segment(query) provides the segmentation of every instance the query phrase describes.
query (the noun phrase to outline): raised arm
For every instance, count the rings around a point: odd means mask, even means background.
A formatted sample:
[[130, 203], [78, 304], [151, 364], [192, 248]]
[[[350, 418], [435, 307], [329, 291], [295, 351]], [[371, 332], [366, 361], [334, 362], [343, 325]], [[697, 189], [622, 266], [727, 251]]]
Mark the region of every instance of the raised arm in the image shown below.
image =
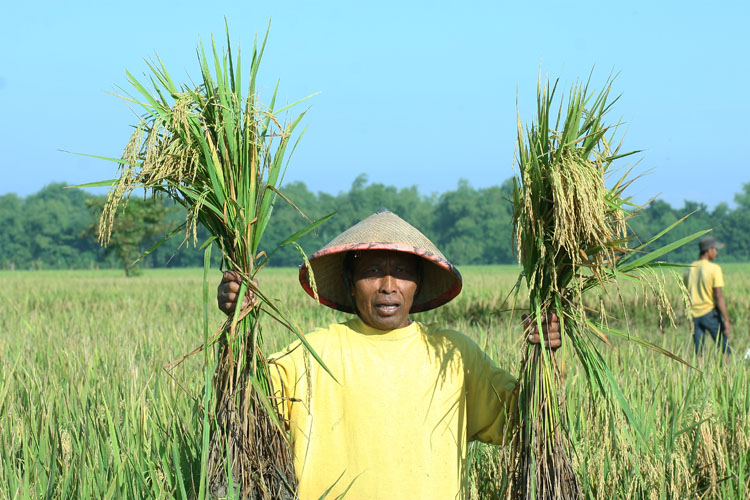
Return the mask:
[[[468, 440], [478, 440], [489, 443], [502, 444], [514, 430], [518, 423], [518, 382], [510, 373], [498, 367], [480, 348], [470, 340], [467, 359], [470, 365], [467, 396], [468, 412]], [[523, 316], [523, 327], [527, 341], [531, 344], [538, 344], [545, 338], [545, 346], [553, 351], [560, 347], [562, 342], [558, 315], [551, 313], [542, 323], [542, 333], [540, 337], [536, 322], [532, 323], [527, 315]]]

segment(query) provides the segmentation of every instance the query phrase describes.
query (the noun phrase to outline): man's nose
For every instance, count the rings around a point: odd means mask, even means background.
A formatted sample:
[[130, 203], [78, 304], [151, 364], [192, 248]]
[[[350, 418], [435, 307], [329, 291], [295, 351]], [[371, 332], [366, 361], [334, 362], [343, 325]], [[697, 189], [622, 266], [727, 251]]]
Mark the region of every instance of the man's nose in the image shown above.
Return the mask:
[[396, 288], [396, 280], [390, 273], [386, 273], [380, 280], [380, 287], [379, 291], [382, 293], [391, 293], [395, 292]]

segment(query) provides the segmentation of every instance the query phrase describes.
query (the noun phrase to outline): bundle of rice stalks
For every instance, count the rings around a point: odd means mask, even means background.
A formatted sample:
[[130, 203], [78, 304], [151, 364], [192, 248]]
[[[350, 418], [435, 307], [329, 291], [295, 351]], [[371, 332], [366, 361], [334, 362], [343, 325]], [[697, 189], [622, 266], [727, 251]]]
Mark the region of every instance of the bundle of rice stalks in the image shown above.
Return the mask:
[[[188, 209], [184, 227], [194, 241], [198, 222], [212, 234], [211, 241], [221, 249], [224, 265], [244, 277], [237, 304], [241, 304], [249, 286], [260, 306], [240, 308], [210, 339], [206, 330], [204, 346], [216, 345], [219, 352], [212, 385], [207, 383], [204, 403], [208, 407], [213, 395], [213, 414], [207, 407], [203, 425], [212, 435], [204, 434], [203, 471], [197, 497], [211, 496], [262, 499], [295, 498], [296, 484], [291, 453], [275, 404], [271, 404], [268, 369], [262, 342], [261, 316], [268, 315], [305, 339], [284, 312], [258, 289], [254, 278], [270, 257], [258, 251], [276, 200], [285, 199], [278, 191], [291, 152], [290, 139], [304, 113], [283, 125], [276, 116], [290, 106], [274, 111], [276, 90], [266, 108], [256, 98], [256, 77], [266, 41], [254, 46], [246, 97], [242, 96], [242, 71], [239, 53], [233, 58], [228, 33], [226, 52], [219, 54], [212, 40], [213, 60], [211, 65], [201, 43], [198, 53], [202, 79], [198, 85], [175, 85], [161, 60], [149, 63], [151, 91], [128, 72], [129, 81], [137, 91], [137, 97], [124, 97], [145, 110], [119, 162], [118, 178], [114, 181], [101, 217], [100, 238], [106, 243], [118, 207], [138, 186], [165, 195]], [[295, 239], [319, 225], [325, 218], [311, 224], [282, 244], [295, 244]]]
[[[609, 188], [605, 183], [615, 161], [634, 153], [620, 153], [620, 145], [612, 147], [616, 127], [604, 126], [603, 119], [617, 99], [609, 100], [612, 80], [608, 81], [604, 90], [592, 97], [587, 85], [573, 85], [565, 107], [561, 101], [555, 121], [551, 123], [557, 82], [552, 86], [540, 79], [537, 94], [537, 117], [525, 132], [518, 118], [517, 159], [521, 180], [515, 179], [513, 195], [515, 240], [522, 269], [519, 284], [525, 280], [529, 292], [530, 319], [541, 331], [543, 321], [551, 313], [558, 314], [564, 344], [575, 351], [591, 387], [600, 388], [609, 402], [616, 401], [637, 430], [638, 425], [595, 344], [613, 334], [647, 344], [609, 325], [609, 312], [584, 306], [584, 292], [596, 288], [602, 293], [617, 293], [617, 279], [640, 280], [655, 293], [659, 307], [671, 315], [671, 309], [654, 270], [668, 265], [656, 261], [659, 257], [705, 233], [700, 232], [655, 250], [644, 250], [679, 223], [670, 226], [649, 241], [642, 243], [631, 233], [627, 222], [640, 208], [623, 195], [630, 183], [627, 172]], [[519, 394], [520, 426], [513, 440], [514, 466], [511, 485], [514, 498], [568, 499], [582, 497], [582, 491], [571, 464], [571, 449], [566, 432], [566, 412], [562, 381], [556, 358], [543, 345], [527, 346], [522, 363]], [[676, 358], [662, 349], [649, 344], [654, 349]]]

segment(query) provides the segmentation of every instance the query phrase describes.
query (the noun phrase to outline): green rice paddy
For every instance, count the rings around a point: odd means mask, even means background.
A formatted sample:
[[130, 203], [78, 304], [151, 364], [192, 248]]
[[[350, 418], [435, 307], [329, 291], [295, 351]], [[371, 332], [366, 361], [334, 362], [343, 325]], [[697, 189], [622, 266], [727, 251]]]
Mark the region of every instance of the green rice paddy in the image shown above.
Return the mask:
[[[0, 499], [51, 498], [194, 498], [200, 476], [202, 413], [200, 397], [205, 382], [203, 355], [191, 356], [168, 373], [163, 367], [192, 351], [202, 342], [202, 270], [148, 270], [137, 278], [126, 278], [118, 271], [0, 272]], [[704, 498], [745, 499], [750, 497], [750, 360], [742, 360], [750, 345], [750, 264], [724, 265], [729, 314], [733, 319], [733, 356], [726, 366], [708, 339], [707, 352], [700, 363], [693, 357], [688, 318], [676, 286], [669, 282], [665, 285], [675, 308], [676, 328], [650, 306], [649, 292], [625, 287], [621, 291], [631, 332], [675, 353], [702, 370], [691, 368], [617, 338], [601, 348], [637, 420], [637, 428], [629, 427], [620, 410], [607, 408], [601, 397], [591, 397], [571, 352], [563, 347], [557, 354], [564, 363], [571, 438], [575, 444], [574, 465], [588, 498]], [[508, 296], [518, 274], [515, 266], [463, 267], [464, 291], [449, 306], [414, 317], [420, 321], [441, 323], [472, 336], [499, 365], [517, 374], [521, 350], [519, 311], [511, 316], [512, 298]], [[304, 332], [348, 316], [316, 305], [297, 284], [296, 269], [265, 269], [260, 275], [265, 293], [276, 298], [292, 313]], [[504, 448], [473, 444], [470, 460], [473, 498], [501, 498], [507, 490], [508, 453]], [[263, 334], [268, 352], [283, 347], [292, 337], [267, 321]], [[215, 304], [215, 288], [221, 276], [216, 270], [214, 283], [210, 283], [209, 323], [218, 326], [223, 319]], [[615, 315], [616, 291], [601, 299]]]

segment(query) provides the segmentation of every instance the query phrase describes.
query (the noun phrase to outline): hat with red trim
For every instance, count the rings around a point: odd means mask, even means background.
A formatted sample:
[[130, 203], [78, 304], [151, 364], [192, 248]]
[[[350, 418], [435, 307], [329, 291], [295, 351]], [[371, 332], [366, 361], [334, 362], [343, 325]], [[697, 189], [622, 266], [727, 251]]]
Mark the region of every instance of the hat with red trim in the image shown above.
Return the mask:
[[414, 313], [430, 310], [448, 302], [458, 295], [462, 287], [462, 278], [459, 272], [443, 255], [431, 241], [418, 230], [395, 214], [387, 210], [380, 210], [343, 232], [309, 258], [309, 265], [312, 269], [314, 279], [310, 279], [308, 265], [301, 265], [299, 279], [302, 286], [311, 297], [317, 296], [322, 304], [337, 310], [354, 313], [350, 291], [346, 281], [344, 267], [347, 254], [351, 252], [374, 250], [382, 250], [406, 253], [416, 255], [422, 259], [422, 282], [409, 312]]

